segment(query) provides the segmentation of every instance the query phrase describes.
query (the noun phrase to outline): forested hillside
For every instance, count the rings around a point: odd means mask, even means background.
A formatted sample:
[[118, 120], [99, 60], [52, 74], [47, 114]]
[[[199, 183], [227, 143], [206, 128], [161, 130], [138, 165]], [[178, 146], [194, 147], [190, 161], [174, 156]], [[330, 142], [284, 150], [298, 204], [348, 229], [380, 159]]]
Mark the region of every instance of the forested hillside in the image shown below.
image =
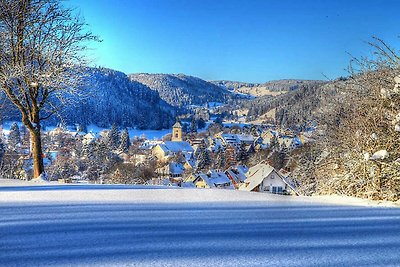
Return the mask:
[[247, 117], [249, 121], [253, 120], [271, 110], [272, 109], [276, 109], [276, 123], [282, 127], [293, 128], [300, 130], [304, 129], [309, 121], [314, 120], [313, 112], [323, 99], [321, 98], [321, 94], [324, 89], [323, 83], [309, 83], [300, 85], [297, 89], [284, 94], [273, 97], [268, 95], [254, 99], [244, 103], [243, 106], [249, 109]]
[[[47, 124], [56, 124], [62, 122], [68, 124], [94, 124], [105, 127], [112, 125], [113, 123], [122, 126], [136, 127], [146, 129], [158, 129], [170, 127], [175, 121], [175, 109], [160, 98], [159, 94], [155, 91], [140, 83], [131, 80], [123, 73], [109, 69], [99, 68], [88, 68], [84, 73], [84, 84], [79, 91], [81, 92], [79, 96], [72, 96], [73, 99], [69, 98], [68, 105], [63, 106], [59, 102], [60, 108], [58, 116], [54, 116], [44, 122]], [[8, 101], [3, 100], [2, 113], [2, 120], [19, 120], [18, 112], [12, 112], [13, 107], [8, 105]]]
[[198, 78], [181, 74], [150, 74], [142, 73], [140, 74], [132, 74], [128, 76], [132, 81], [136, 81], [141, 83], [158, 92], [161, 98], [173, 106], [178, 107], [184, 107], [190, 105], [203, 105], [208, 102], [225, 102], [235, 96], [229, 92], [214, 84]]

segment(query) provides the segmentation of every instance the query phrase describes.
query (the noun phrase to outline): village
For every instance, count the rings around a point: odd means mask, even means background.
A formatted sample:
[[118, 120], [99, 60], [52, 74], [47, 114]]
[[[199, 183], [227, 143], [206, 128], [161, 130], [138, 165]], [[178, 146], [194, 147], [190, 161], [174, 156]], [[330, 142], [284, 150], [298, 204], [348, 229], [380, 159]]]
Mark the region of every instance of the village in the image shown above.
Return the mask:
[[[260, 124], [247, 124], [239, 120], [227, 122], [209, 119], [205, 122], [201, 117], [199, 121], [183, 119], [181, 122], [177, 119], [170, 132], [161, 138], [150, 139], [143, 135], [130, 138], [128, 129], [121, 130], [115, 125], [109, 129], [97, 132], [89, 131], [83, 127], [55, 127], [43, 133], [45, 152], [43, 156], [47, 171], [50, 180], [56, 180], [60, 183], [93, 183], [158, 185], [180, 187], [229, 189], [236, 190], [266, 192], [277, 194], [298, 194], [290, 177], [292, 165], [290, 154], [298, 148], [311, 141], [312, 132], [295, 133], [292, 131], [279, 129], [270, 123]], [[3, 177], [22, 179], [28, 179], [31, 169], [29, 135], [15, 123], [9, 129], [3, 131], [2, 138], [7, 144], [1, 168]]]

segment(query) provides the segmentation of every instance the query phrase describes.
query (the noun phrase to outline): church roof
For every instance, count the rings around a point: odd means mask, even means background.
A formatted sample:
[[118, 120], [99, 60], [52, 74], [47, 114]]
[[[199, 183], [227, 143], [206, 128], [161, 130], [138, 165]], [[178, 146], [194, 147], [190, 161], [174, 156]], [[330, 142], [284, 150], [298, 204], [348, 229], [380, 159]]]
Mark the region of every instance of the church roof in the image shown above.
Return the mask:
[[165, 141], [163, 145], [162, 143], [162, 147], [164, 151], [177, 152], [192, 152], [194, 151], [190, 144], [188, 142], [184, 141]]
[[182, 128], [181, 124], [177, 121], [173, 126], [173, 128]]

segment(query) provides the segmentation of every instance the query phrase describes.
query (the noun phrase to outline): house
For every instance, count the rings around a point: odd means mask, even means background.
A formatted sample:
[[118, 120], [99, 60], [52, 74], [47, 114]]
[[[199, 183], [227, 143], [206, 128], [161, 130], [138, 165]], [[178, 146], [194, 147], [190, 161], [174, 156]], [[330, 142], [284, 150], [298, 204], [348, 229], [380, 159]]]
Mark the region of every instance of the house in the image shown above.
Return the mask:
[[157, 169], [156, 170], [155, 172], [161, 177], [165, 178], [169, 178], [174, 180], [178, 180], [182, 178], [183, 173], [185, 170], [183, 164], [174, 162], [171, 162], [165, 166]]
[[236, 148], [239, 148], [240, 144], [240, 141], [237, 135], [235, 134], [221, 134], [220, 137], [221, 140], [223, 145], [225, 146], [229, 146], [230, 145]]
[[197, 164], [195, 159], [194, 158], [193, 156], [192, 158], [188, 159], [186, 159], [185, 163], [183, 165], [185, 169], [186, 170], [191, 171], [196, 168], [196, 164]]
[[249, 134], [238, 134], [237, 137], [238, 141], [239, 139], [240, 144], [241, 144], [245, 143], [243, 144], [249, 145], [254, 143], [254, 138], [255, 140], [254, 136], [253, 136]]
[[193, 146], [199, 146], [204, 145], [208, 146], [209, 145], [208, 143], [208, 139], [204, 138], [193, 138], [195, 139], [191, 139], [187, 141]]
[[298, 137], [294, 137], [294, 138], [286, 136], [278, 138], [278, 142], [281, 147], [284, 144], [288, 149], [290, 151], [296, 148], [301, 146], [302, 144], [302, 143]]
[[199, 173], [194, 176], [193, 183], [197, 188], [219, 188], [230, 189], [234, 189], [233, 185], [232, 185], [231, 181], [224, 172], [222, 172], [213, 170], [206, 173]]
[[265, 163], [261, 163], [257, 165], [250, 168], [246, 175], [246, 179], [244, 183], [239, 188], [239, 190], [246, 191], [264, 192], [268, 192], [276, 194], [288, 194], [292, 191], [295, 192], [294, 188], [287, 182], [284, 176], [277, 171], [271, 166]]
[[231, 181], [235, 188], [238, 189], [241, 183], [242, 184], [247, 179], [246, 174], [248, 171], [248, 170], [247, 166], [243, 165], [238, 165], [240, 166], [233, 166], [224, 172]]
[[51, 136], [55, 136], [60, 135], [65, 133], [64, 129], [61, 127], [57, 127], [55, 128], [47, 133], [49, 134], [47, 135]]
[[83, 144], [87, 144], [91, 143], [95, 138], [96, 140], [96, 135], [94, 133], [90, 132], [88, 133], [87, 134], [83, 136], [82, 142]]
[[139, 148], [142, 149], [146, 150], [150, 150], [154, 148], [155, 146], [163, 143], [162, 141], [156, 140], [144, 140], [140, 146]]
[[181, 153], [186, 159], [190, 159], [194, 153], [194, 149], [192, 147], [188, 142], [184, 141], [166, 141], [162, 143], [155, 146], [152, 150], [152, 155], [154, 155], [157, 159], [161, 160], [165, 160], [169, 158], [170, 157], [175, 156]]
[[269, 142], [268, 145], [264, 144], [264, 141], [262, 137], [258, 137], [256, 138], [255, 139], [253, 145], [254, 145], [254, 149], [257, 151], [268, 148], [269, 146]]

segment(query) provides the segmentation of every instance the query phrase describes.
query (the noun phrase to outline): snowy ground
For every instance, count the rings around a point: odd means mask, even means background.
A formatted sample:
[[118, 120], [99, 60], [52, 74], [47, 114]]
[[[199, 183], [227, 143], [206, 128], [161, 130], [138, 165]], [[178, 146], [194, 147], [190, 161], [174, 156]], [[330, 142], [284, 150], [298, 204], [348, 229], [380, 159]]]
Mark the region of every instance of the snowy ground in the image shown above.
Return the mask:
[[0, 266], [399, 266], [400, 262], [400, 208], [370, 207], [367, 202], [347, 198], [344, 206], [332, 204], [344, 200], [340, 198], [298, 198], [228, 190], [172, 189], [161, 187], [37, 184], [0, 181]]

